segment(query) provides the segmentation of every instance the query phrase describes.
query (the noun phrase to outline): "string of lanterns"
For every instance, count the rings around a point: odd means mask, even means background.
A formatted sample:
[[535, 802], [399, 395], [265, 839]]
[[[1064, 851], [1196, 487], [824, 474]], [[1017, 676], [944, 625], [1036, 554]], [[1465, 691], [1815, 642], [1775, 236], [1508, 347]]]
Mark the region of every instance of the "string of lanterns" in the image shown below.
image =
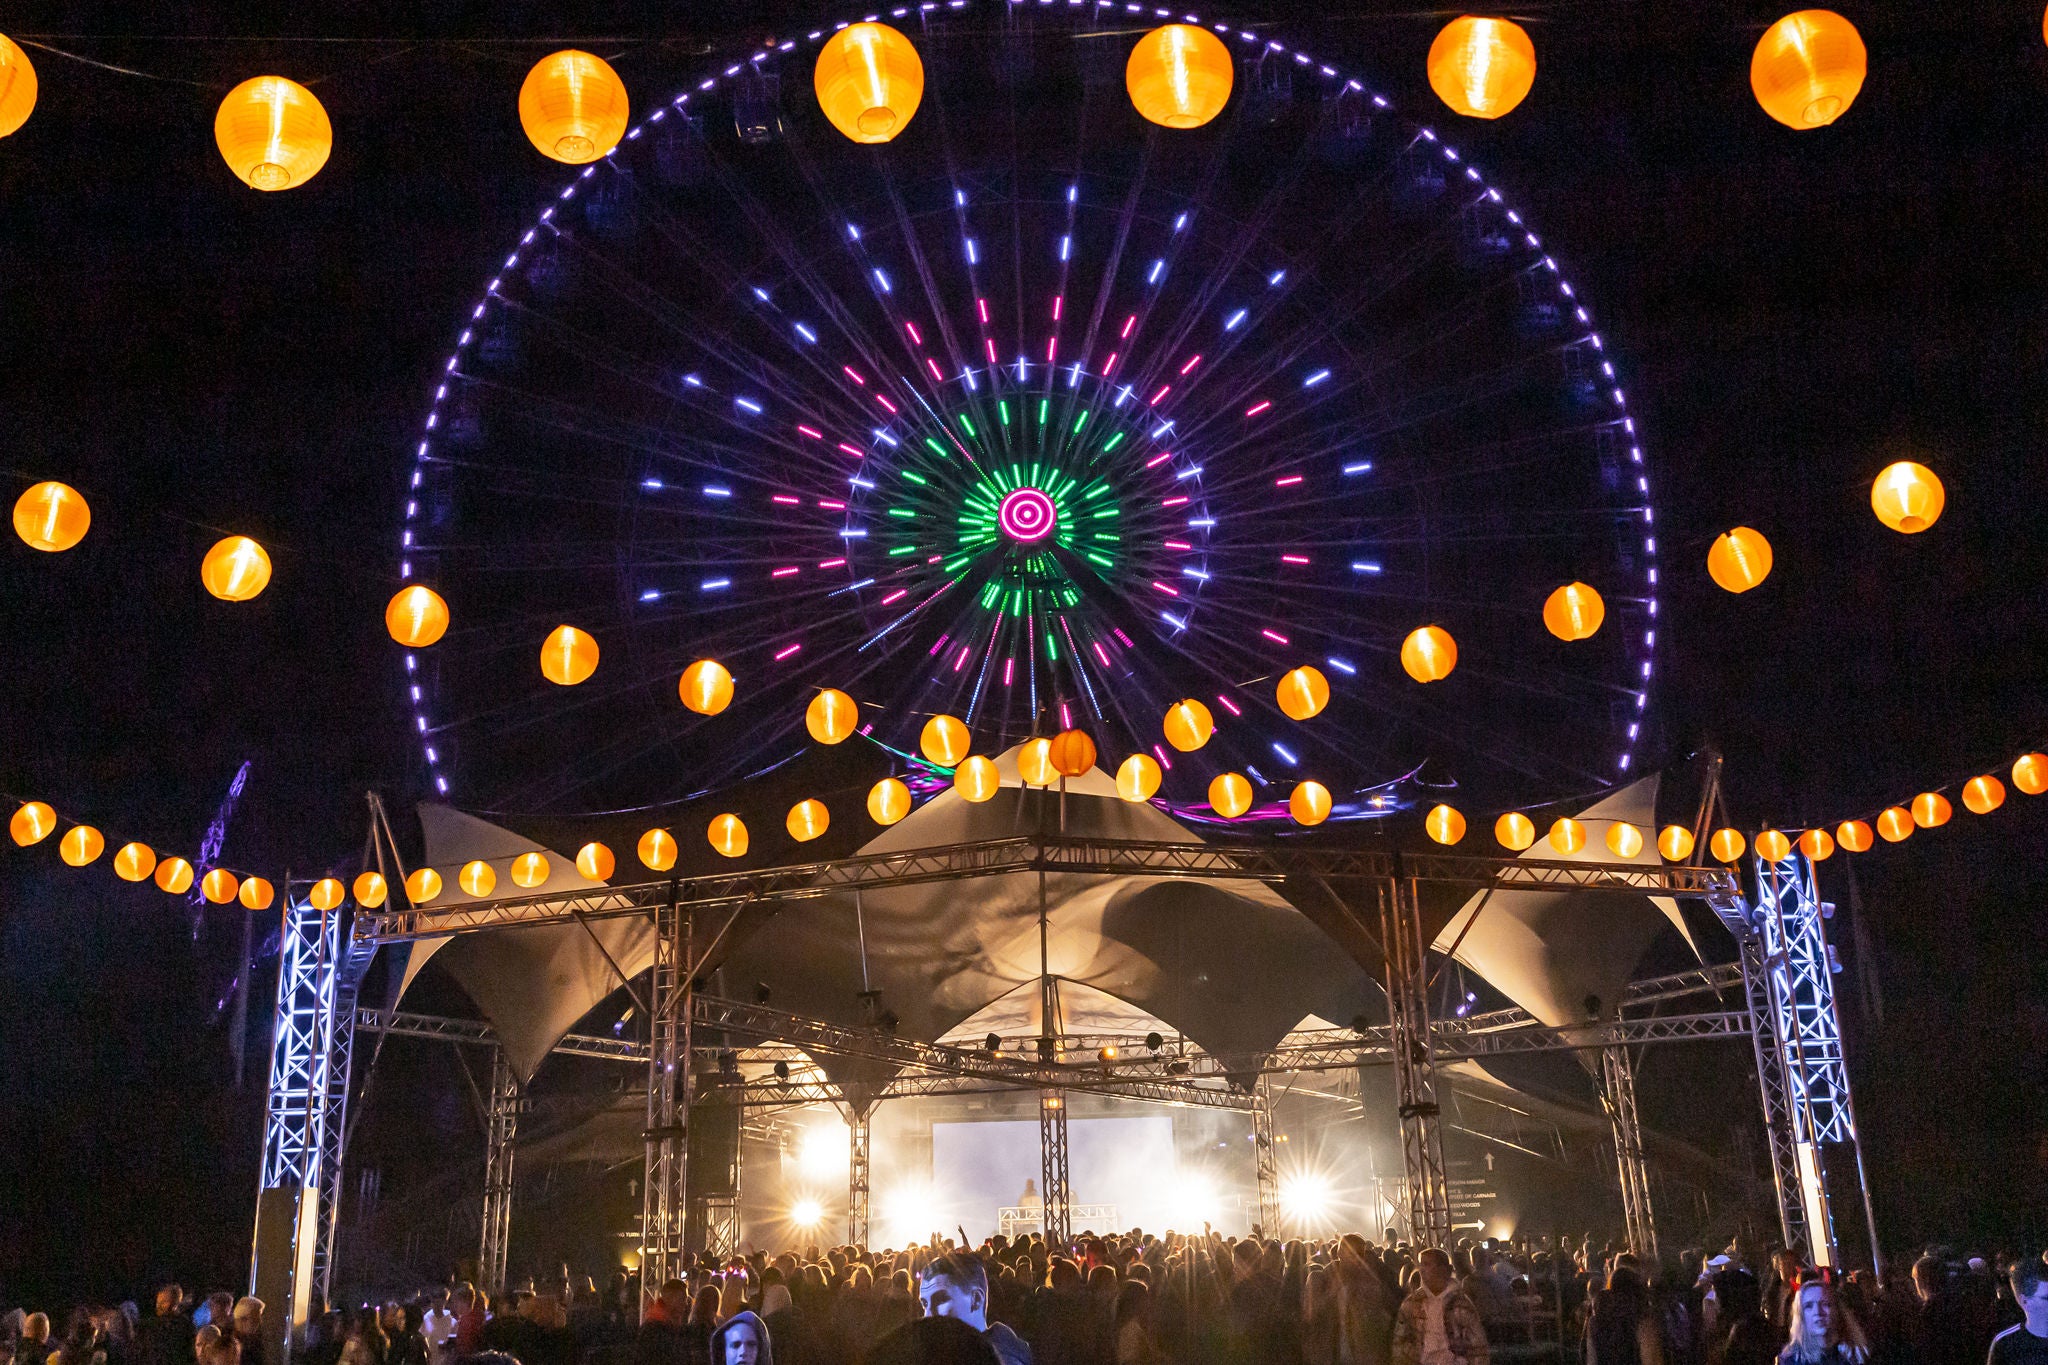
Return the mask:
[[[196, 885], [209, 904], [226, 904], [235, 900], [251, 911], [267, 910], [273, 903], [276, 890], [266, 878], [218, 865], [199, 870], [187, 857], [159, 853], [147, 843], [127, 840], [114, 849], [110, 862], [118, 878], [135, 883], [152, 880], [166, 894], [183, 895]], [[7, 827], [13, 844], [27, 849], [55, 836], [59, 857], [68, 867], [81, 868], [95, 864], [108, 850], [109, 841], [101, 829], [87, 822], [61, 817], [47, 801], [18, 797]], [[338, 893], [341, 884], [336, 880], [331, 888]]]
[[[1812, 9], [1786, 14], [1764, 32], [1753, 51], [1749, 84], [1760, 108], [1781, 124], [1801, 131], [1837, 121], [1857, 99], [1868, 71], [1868, 52], [1854, 24], [1832, 10]], [[308, 87], [281, 75], [261, 75], [241, 82], [222, 100], [215, 117], [215, 141], [235, 178], [258, 191], [281, 192], [307, 183], [326, 165], [335, 136], [325, 108]], [[820, 110], [838, 131], [859, 144], [887, 143], [907, 128], [921, 103], [925, 72], [914, 43], [894, 27], [870, 20], [845, 26], [822, 44], [814, 69], [814, 89]], [[529, 70], [519, 89], [517, 111], [525, 135], [544, 156], [569, 165], [586, 165], [612, 152], [628, 130], [630, 99], [624, 82], [605, 59], [575, 48], [546, 55]], [[1528, 31], [1510, 19], [1465, 14], [1449, 21], [1434, 38], [1424, 62], [1429, 84], [1443, 104], [1461, 116], [1496, 120], [1519, 106], [1534, 89], [1538, 57]], [[1126, 65], [1126, 88], [1136, 112], [1155, 125], [1180, 130], [1202, 127], [1222, 112], [1233, 90], [1235, 62], [1215, 33], [1189, 23], [1169, 23], [1144, 34], [1133, 47]], [[0, 34], [0, 138], [20, 130], [35, 108], [39, 87], [34, 67], [21, 45]]]

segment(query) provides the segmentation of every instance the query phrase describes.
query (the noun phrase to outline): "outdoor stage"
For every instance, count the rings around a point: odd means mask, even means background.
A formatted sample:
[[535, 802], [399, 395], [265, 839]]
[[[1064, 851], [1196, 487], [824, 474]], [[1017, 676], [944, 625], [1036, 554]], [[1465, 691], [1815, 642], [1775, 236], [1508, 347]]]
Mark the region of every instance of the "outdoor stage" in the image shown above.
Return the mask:
[[[639, 918], [657, 929], [654, 967], [633, 994], [651, 1022], [651, 1042], [566, 1033], [556, 1049], [646, 1068], [641, 1273], [650, 1286], [674, 1274], [689, 1244], [731, 1252], [740, 1241], [738, 1143], [695, 1154], [684, 1131], [708, 1100], [727, 1106], [733, 1121], [797, 1105], [833, 1104], [849, 1123], [845, 1239], [870, 1241], [873, 1120], [886, 1100], [1005, 1091], [1035, 1096], [1043, 1229], [1061, 1240], [1104, 1212], [1073, 1207], [1068, 1104], [1095, 1096], [1243, 1114], [1252, 1122], [1259, 1225], [1284, 1232], [1271, 1115], [1274, 1078], [1390, 1069], [1402, 1143], [1396, 1226], [1403, 1237], [1442, 1244], [1453, 1237], [1439, 1098], [1445, 1066], [1543, 1049], [1597, 1053], [1629, 1243], [1648, 1254], [1658, 1245], [1635, 1097], [1630, 1050], [1651, 1042], [1751, 1039], [1784, 1239], [1828, 1265], [1839, 1262], [1829, 1171], [1860, 1184], [1860, 1156], [1828, 969], [1825, 916], [1805, 860], [1755, 864], [1753, 895], [1734, 868], [1028, 835], [755, 870], [422, 908], [322, 913], [295, 900], [288, 914], [254, 1280], [297, 1307], [328, 1293], [343, 1168], [349, 1082], [357, 1034], [427, 1037], [494, 1048], [489, 1154], [482, 1176], [481, 1279], [493, 1285], [504, 1277], [522, 1090], [487, 1024], [361, 1007], [356, 988], [377, 949], [447, 936]], [[1381, 979], [1389, 1008], [1386, 1022], [1299, 1032], [1260, 1055], [1213, 1055], [1176, 1038], [1038, 1032], [1037, 1037], [923, 1041], [897, 1033], [886, 1020], [856, 1027], [708, 992], [698, 975], [742, 911], [847, 893], [1019, 875], [1131, 876], [1263, 886], [1282, 892]], [[1608, 892], [1686, 897], [1708, 906], [1739, 949], [1736, 961], [1632, 983], [1610, 1017], [1554, 1028], [1515, 1008], [1456, 1018], [1432, 1018], [1421, 900], [1429, 887], [1480, 896], [1520, 890]], [[302, 1229], [288, 1262], [263, 1254], [283, 1241], [265, 1225], [281, 1218]], [[834, 1083], [814, 1060], [859, 1064], [868, 1084]], [[773, 1069], [748, 1080], [732, 1064], [739, 1048]], [[730, 1163], [707, 1183], [692, 1163]], [[1061, 983], [1049, 974], [1040, 987], [1055, 998]]]

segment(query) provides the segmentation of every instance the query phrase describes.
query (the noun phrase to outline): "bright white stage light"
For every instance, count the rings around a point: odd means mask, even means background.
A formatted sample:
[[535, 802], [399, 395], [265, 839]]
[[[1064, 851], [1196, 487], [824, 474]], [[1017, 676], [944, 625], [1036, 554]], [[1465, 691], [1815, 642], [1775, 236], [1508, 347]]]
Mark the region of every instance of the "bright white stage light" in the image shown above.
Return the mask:
[[909, 1183], [895, 1187], [886, 1197], [884, 1202], [891, 1243], [900, 1246], [922, 1242], [941, 1229], [945, 1216], [934, 1188], [929, 1183]]
[[1196, 1231], [1205, 1222], [1214, 1222], [1220, 1207], [1214, 1184], [1202, 1175], [1184, 1172], [1172, 1185], [1168, 1192], [1168, 1200], [1179, 1230]]
[[811, 1228], [821, 1223], [823, 1218], [823, 1210], [821, 1205], [816, 1199], [803, 1199], [796, 1202], [789, 1211], [789, 1221], [798, 1227]]
[[832, 1118], [813, 1124], [805, 1129], [799, 1145], [798, 1167], [806, 1177], [821, 1179], [845, 1174], [850, 1164], [850, 1130], [842, 1120]]
[[1282, 1214], [1293, 1224], [1315, 1224], [1323, 1222], [1329, 1214], [1332, 1197], [1332, 1188], [1329, 1179], [1318, 1174], [1303, 1172], [1282, 1180], [1278, 1189], [1278, 1198]]

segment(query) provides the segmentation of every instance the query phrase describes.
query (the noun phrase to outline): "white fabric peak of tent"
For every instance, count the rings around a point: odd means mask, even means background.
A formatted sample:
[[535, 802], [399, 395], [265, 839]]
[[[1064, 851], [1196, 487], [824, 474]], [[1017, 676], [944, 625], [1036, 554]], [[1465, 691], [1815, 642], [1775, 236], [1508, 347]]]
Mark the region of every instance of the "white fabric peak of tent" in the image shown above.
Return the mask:
[[[1598, 1001], [1598, 1017], [1612, 1017], [1631, 974], [1663, 921], [1673, 925], [1697, 956], [1699, 952], [1676, 902], [1669, 897], [1607, 891], [1509, 890], [1475, 893], [1442, 930], [1432, 947], [1443, 953], [1457, 945], [1455, 958], [1545, 1024], [1556, 1027], [1589, 1022], [1588, 1001]], [[1519, 857], [1549, 861], [1656, 864], [1655, 812], [1659, 780], [1654, 774], [1610, 794], [1575, 817], [1588, 826], [1587, 845], [1575, 854], [1558, 854], [1543, 837]], [[1644, 845], [1633, 858], [1622, 859], [1607, 847], [1604, 836], [1616, 821], [1626, 821], [1644, 833]]]

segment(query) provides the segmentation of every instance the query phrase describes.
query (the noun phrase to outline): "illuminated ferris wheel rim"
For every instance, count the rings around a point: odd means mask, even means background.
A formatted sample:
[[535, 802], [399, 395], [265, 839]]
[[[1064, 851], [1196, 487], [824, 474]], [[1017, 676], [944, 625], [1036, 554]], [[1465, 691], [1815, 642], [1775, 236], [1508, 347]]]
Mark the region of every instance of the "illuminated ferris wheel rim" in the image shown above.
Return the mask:
[[[1519, 212], [1509, 207], [1501, 191], [1428, 125], [1411, 124], [1416, 136], [1440, 153], [1447, 169], [1461, 171], [1555, 283], [1559, 304], [1585, 330], [1578, 340], [1592, 347], [1605, 388], [1600, 399], [1614, 415], [1607, 421], [1619, 427], [1641, 501], [1644, 601], [1649, 622], [1641, 634], [1630, 638], [1632, 675], [1628, 684], [1633, 713], [1614, 766], [1614, 782], [1629, 776], [1654, 675], [1658, 591], [1657, 545], [1642, 443], [1614, 364], [1582, 298]], [[703, 78], [632, 125], [616, 148], [572, 177], [521, 236], [472, 309], [447, 358], [413, 454], [399, 547], [400, 579], [411, 582], [419, 490], [427, 466], [433, 462], [436, 437], [453, 377], [481, 331], [506, 279], [563, 203], [574, 200], [588, 182], [670, 113], [687, 109], [693, 95], [705, 95], [747, 72], [764, 70], [798, 50], [816, 47], [834, 31], [884, 17], [876, 14], [847, 19], [755, 52]], [[1340, 70], [1286, 44], [1194, 14], [1132, 3], [1008, 0], [929, 0], [917, 7], [897, 6], [886, 14], [892, 21], [913, 18], [928, 27], [974, 9], [1041, 10], [1079, 20], [1099, 20], [1104, 13], [1120, 13], [1165, 23], [1191, 23], [1236, 40], [1261, 57], [1290, 58], [1301, 71], [1318, 73], [1335, 91], [1355, 93], [1381, 111], [1395, 113], [1393, 102]], [[436, 728], [420, 678], [418, 653], [408, 648], [402, 657], [412, 722], [436, 795], [455, 796], [436, 742]], [[943, 381], [973, 383], [968, 367]], [[1356, 671], [1342, 659], [1327, 661], [1344, 673]]]

